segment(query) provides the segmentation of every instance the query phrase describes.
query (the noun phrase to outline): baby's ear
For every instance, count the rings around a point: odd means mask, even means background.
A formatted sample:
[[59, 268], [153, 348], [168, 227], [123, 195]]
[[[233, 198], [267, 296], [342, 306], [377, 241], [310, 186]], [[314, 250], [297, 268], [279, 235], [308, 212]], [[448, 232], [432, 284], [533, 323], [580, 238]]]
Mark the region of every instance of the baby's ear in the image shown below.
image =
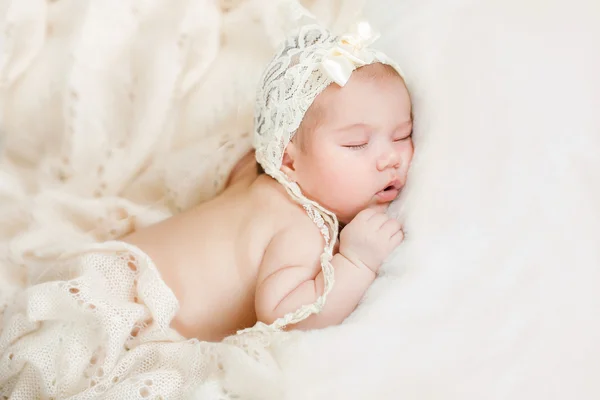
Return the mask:
[[280, 170], [290, 179], [295, 182], [296, 180], [296, 163], [297, 147], [294, 143], [290, 142], [286, 148], [283, 155], [282, 164]]

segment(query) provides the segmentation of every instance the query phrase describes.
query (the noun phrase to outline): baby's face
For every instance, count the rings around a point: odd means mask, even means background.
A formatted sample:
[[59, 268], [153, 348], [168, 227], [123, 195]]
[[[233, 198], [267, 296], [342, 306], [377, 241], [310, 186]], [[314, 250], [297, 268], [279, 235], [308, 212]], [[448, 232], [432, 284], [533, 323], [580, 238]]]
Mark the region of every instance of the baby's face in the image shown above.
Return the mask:
[[331, 85], [316, 98], [305, 119], [307, 127], [302, 127], [294, 140], [287, 148], [283, 166], [284, 172], [299, 184], [306, 196], [316, 201], [336, 214], [342, 223], [348, 223], [360, 211], [369, 207], [384, 207], [396, 198], [405, 183], [413, 153], [411, 108], [410, 97], [402, 79], [381, 64], [375, 64], [356, 70], [345, 87]]

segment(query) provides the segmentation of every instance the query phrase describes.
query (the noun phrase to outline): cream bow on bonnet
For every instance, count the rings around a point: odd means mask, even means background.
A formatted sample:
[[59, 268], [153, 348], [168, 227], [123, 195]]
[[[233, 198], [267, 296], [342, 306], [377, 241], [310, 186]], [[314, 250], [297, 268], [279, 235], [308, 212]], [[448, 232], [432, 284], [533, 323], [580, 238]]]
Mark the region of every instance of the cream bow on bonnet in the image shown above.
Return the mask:
[[345, 34], [340, 37], [335, 45], [324, 58], [321, 64], [322, 71], [334, 82], [343, 87], [348, 81], [352, 73], [356, 68], [373, 63], [375, 58], [372, 52], [367, 49], [370, 45], [378, 39], [380, 35], [374, 32], [368, 22], [364, 21], [356, 24], [351, 33]]

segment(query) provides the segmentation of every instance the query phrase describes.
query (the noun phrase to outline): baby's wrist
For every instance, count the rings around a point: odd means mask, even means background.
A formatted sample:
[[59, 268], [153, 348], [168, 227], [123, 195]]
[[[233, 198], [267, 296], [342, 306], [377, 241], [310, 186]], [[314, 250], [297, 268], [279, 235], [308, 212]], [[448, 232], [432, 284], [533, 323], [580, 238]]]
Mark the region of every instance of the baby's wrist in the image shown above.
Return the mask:
[[341, 251], [337, 254], [358, 269], [376, 275], [378, 271], [374, 269], [369, 266], [363, 262], [357, 257], [343, 253]]

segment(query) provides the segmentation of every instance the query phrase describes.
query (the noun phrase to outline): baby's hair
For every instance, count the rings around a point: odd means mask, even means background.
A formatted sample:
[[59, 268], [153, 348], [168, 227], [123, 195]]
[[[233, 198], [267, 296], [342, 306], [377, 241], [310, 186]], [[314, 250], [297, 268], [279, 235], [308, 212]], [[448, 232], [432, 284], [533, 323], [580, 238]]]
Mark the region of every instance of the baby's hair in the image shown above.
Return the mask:
[[397, 71], [391, 66], [387, 64], [379, 63], [374, 63], [359, 68], [355, 71], [360, 75], [370, 78], [376, 79], [384, 77], [398, 77], [404, 81]]
[[307, 111], [296, 133], [292, 139], [293, 142], [297, 143], [299, 147], [302, 151], [306, 150], [307, 144], [307, 139], [308, 135], [305, 133], [313, 131], [318, 128], [320, 123], [324, 117], [325, 113], [322, 106], [317, 102], [313, 102]]

